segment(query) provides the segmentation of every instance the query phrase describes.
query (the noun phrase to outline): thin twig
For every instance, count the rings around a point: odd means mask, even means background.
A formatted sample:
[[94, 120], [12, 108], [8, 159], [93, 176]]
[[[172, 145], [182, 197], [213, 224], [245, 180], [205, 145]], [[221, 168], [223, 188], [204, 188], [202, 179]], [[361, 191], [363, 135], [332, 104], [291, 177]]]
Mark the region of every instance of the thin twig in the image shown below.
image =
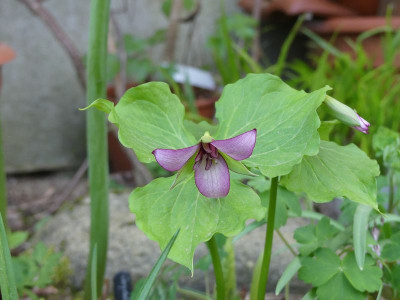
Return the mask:
[[262, 0], [254, 0], [254, 4], [252, 14], [253, 18], [257, 21], [257, 26], [255, 36], [253, 40], [252, 51], [252, 56], [253, 60], [258, 61], [260, 57], [260, 36], [261, 16], [261, 4]]
[[173, 61], [175, 52], [175, 48], [179, 23], [180, 13], [182, 9], [182, 0], [173, 0], [172, 8], [171, 9], [170, 20], [166, 36], [166, 44], [164, 56], [165, 59], [170, 62]]
[[41, 218], [48, 214], [52, 214], [55, 213], [68, 198], [75, 189], [85, 174], [88, 168], [88, 164], [86, 158], [72, 178], [66, 185], [63, 190], [63, 192], [56, 197], [51, 203], [50, 207], [40, 214], [35, 217]]
[[289, 250], [295, 257], [298, 255], [291, 245], [290, 245], [286, 239], [280, 231], [279, 229], [276, 229], [276, 231], [279, 236]]
[[84, 90], [86, 86], [86, 79], [85, 66], [83, 62], [82, 57], [78, 49], [67, 34], [62, 28], [53, 15], [43, 6], [39, 0], [19, 0], [29, 8], [31, 12], [39, 18], [48, 28], [56, 39], [63, 47], [67, 53], [71, 60], [74, 66], [80, 83]]

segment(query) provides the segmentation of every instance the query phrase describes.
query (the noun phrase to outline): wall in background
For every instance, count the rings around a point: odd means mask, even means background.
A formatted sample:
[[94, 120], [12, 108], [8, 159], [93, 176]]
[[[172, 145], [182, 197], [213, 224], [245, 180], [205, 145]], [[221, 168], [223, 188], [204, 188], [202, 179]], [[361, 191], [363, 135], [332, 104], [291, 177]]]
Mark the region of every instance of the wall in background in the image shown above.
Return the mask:
[[[17, 53], [17, 59], [4, 67], [3, 88], [0, 99], [0, 111], [3, 124], [6, 166], [9, 173], [15, 173], [73, 168], [79, 165], [85, 157], [85, 124], [84, 113], [77, 109], [85, 105], [84, 93], [79, 84], [68, 56], [39, 19], [31, 14], [27, 7], [16, 0], [0, 0], [0, 40], [14, 48]], [[179, 61], [185, 60], [189, 51], [188, 60], [183, 62], [198, 66], [212, 63], [206, 44], [207, 37], [214, 31], [214, 21], [220, 16], [219, 1], [209, 0], [202, 0], [202, 9], [197, 20], [191, 47], [188, 47], [187, 40], [189, 25], [181, 25], [175, 58]], [[128, 10], [117, 17], [123, 31], [145, 37], [151, 35], [156, 29], [165, 28], [167, 21], [161, 11], [161, 0], [128, 0], [129, 4]], [[88, 35], [89, 1], [73, 0], [63, 1], [49, 0], [44, 2], [44, 6], [52, 12], [64, 29], [75, 42], [81, 52], [85, 52]], [[226, 2], [228, 13], [237, 10], [236, 1]], [[154, 49], [153, 56], [155, 60], [160, 58], [163, 49]], [[122, 6], [122, 0], [112, 0], [114, 9]]]

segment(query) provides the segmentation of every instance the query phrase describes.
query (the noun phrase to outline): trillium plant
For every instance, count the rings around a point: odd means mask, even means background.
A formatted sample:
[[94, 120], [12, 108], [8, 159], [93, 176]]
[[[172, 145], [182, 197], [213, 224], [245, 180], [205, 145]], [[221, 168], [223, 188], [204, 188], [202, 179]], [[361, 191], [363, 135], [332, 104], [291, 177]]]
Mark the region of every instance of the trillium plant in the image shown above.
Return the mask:
[[[220, 98], [216, 103], [216, 119], [214, 123], [204, 121], [197, 123], [185, 119], [185, 109], [178, 97], [172, 94], [167, 84], [158, 82], [147, 83], [128, 90], [116, 105], [106, 99], [98, 99], [90, 105], [109, 114], [109, 121], [119, 127], [119, 140], [125, 146], [132, 149], [142, 163], [156, 162], [165, 169], [175, 173], [169, 177], [157, 178], [145, 186], [136, 188], [130, 196], [130, 209], [136, 216], [136, 224], [149, 238], [157, 242], [161, 249], [165, 248], [173, 235], [180, 229], [179, 233], [169, 253], [169, 258], [193, 271], [193, 255], [199, 243], [206, 242], [211, 254], [216, 279], [217, 299], [229, 299], [224, 290], [224, 276], [219, 258], [215, 234], [231, 237], [238, 235], [245, 229], [247, 220], [265, 221], [267, 225], [265, 244], [260, 271], [257, 277], [257, 299], [264, 299], [267, 284], [275, 219], [278, 220], [285, 193], [291, 192], [306, 196], [316, 202], [327, 202], [336, 197], [344, 197], [362, 206], [377, 209], [376, 194], [376, 178], [379, 174], [378, 164], [353, 144], [342, 146], [328, 140], [334, 121], [321, 121], [317, 110], [328, 110], [333, 117], [363, 133], [368, 133], [369, 123], [363, 119], [352, 109], [327, 95], [330, 86], [309, 93], [293, 89], [277, 77], [269, 74], [251, 74], [235, 83], [225, 86]], [[248, 182], [254, 176], [264, 182], [269, 193], [269, 201], [261, 201], [260, 194]]]

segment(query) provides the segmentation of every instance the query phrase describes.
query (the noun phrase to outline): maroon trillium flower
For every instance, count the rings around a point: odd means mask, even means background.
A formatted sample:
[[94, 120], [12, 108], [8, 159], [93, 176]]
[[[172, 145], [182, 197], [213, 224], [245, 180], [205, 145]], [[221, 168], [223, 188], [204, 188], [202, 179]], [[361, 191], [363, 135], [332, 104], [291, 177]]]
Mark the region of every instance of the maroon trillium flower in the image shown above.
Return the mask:
[[194, 157], [194, 163], [193, 168], [195, 176], [195, 182], [200, 193], [209, 198], [218, 198], [227, 196], [229, 192], [230, 186], [229, 159], [239, 161], [243, 160], [251, 156], [255, 146], [257, 130], [253, 129], [230, 139], [220, 140], [214, 140], [207, 131], [199, 143], [193, 146], [176, 150], [170, 149], [156, 149], [152, 152], [159, 164], [165, 169], [172, 172], [182, 169]]

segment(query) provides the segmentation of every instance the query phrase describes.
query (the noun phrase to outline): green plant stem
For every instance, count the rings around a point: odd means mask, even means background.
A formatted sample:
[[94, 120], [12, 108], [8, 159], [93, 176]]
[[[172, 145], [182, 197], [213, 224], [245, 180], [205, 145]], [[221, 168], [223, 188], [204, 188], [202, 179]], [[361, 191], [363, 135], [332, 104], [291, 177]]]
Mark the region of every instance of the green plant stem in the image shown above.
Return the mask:
[[389, 176], [389, 200], [388, 209], [388, 213], [392, 213], [394, 208], [394, 172], [392, 171], [390, 171]]
[[216, 282], [217, 296], [217, 300], [224, 300], [225, 298], [225, 284], [222, 267], [215, 237], [213, 236], [210, 240], [206, 242], [208, 248], [211, 256], [214, 269], [214, 271]]
[[[95, 245], [97, 245], [97, 294], [101, 295], [106, 264], [108, 239], [108, 168], [107, 133], [107, 126], [105, 114], [97, 110], [92, 109], [87, 111], [87, 150], [89, 165], [89, 180], [91, 204], [90, 250], [86, 275], [84, 299], [88, 300], [92, 298], [91, 291], [91, 268], [93, 254]], [[106, 74], [107, 52], [107, 43], [109, 20], [110, 0], [91, 0], [90, 11], [89, 45], [88, 49], [87, 70], [87, 105], [98, 98], [104, 98], [106, 93]]]
[[[2, 133], [1, 118], [0, 120], [0, 212], [3, 219], [5, 230], [7, 231], [8, 228], [7, 223], [7, 200], [6, 183], [6, 179], [5, 166], [3, 150]], [[0, 73], [1, 71], [1, 66], [0, 68]], [[0, 76], [1, 77], [1, 73]], [[1, 78], [0, 79], [1, 82]]]
[[183, 294], [181, 295], [186, 296], [191, 299], [207, 300], [211, 300], [211, 298], [196, 291], [190, 290], [191, 289], [186, 289], [178, 287], [177, 289], [178, 293]]
[[276, 229], [276, 231], [279, 236], [286, 246], [291, 253], [296, 257], [297, 255], [296, 251], [293, 248], [286, 239], [280, 231], [279, 229]]
[[273, 238], [275, 218], [276, 204], [277, 198], [278, 176], [271, 179], [270, 195], [268, 213], [267, 226], [265, 243], [262, 264], [259, 282], [258, 287], [258, 300], [264, 300], [267, 286], [269, 269], [272, 251]]

